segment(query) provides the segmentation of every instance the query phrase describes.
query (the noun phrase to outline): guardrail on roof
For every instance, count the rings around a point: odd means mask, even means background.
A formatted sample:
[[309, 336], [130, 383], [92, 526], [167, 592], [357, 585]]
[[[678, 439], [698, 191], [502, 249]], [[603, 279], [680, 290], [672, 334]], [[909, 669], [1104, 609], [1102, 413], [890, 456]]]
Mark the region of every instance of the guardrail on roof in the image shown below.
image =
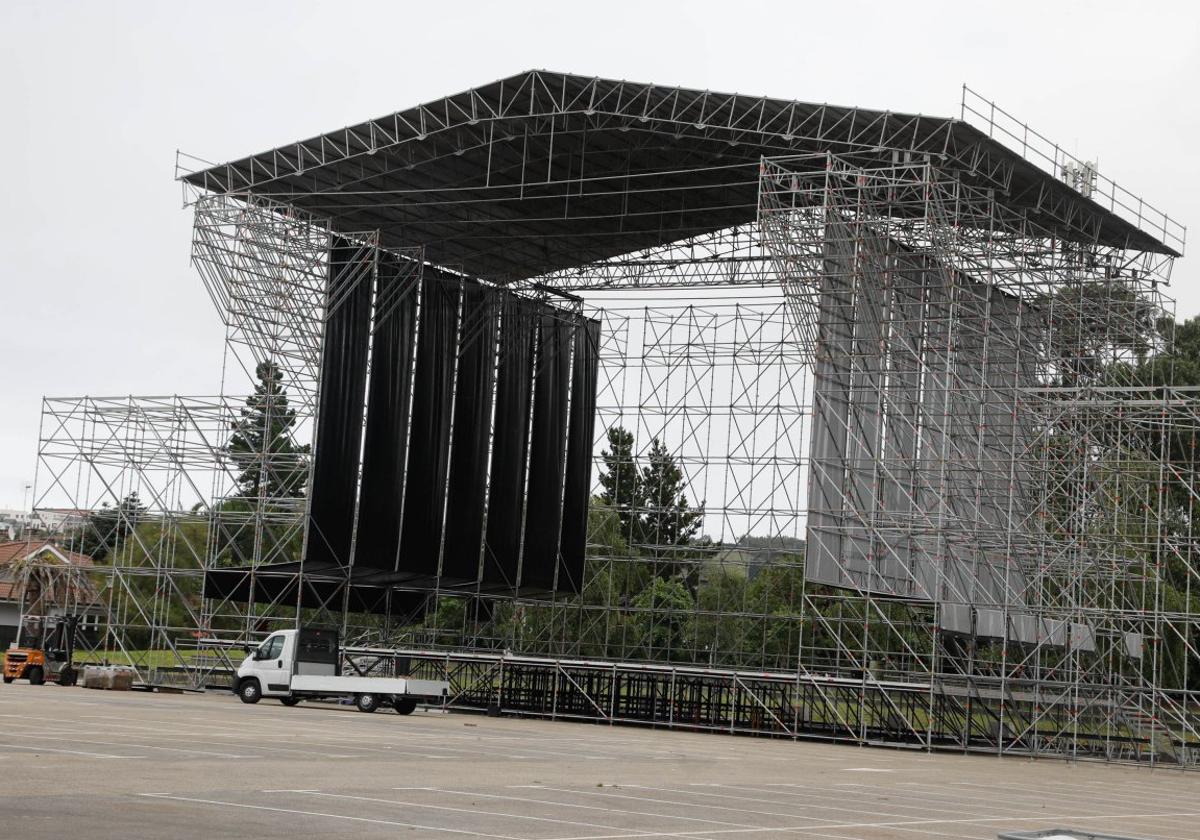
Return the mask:
[[1186, 242], [1186, 226], [1096, 171], [1096, 163], [1080, 160], [1009, 113], [964, 84], [961, 103], [961, 119], [985, 132], [990, 137], [1023, 157], [1035, 166], [1070, 184], [1073, 175], [1082, 174], [1086, 182], [1082, 190], [1075, 184], [1071, 184], [1092, 201], [1183, 255]]

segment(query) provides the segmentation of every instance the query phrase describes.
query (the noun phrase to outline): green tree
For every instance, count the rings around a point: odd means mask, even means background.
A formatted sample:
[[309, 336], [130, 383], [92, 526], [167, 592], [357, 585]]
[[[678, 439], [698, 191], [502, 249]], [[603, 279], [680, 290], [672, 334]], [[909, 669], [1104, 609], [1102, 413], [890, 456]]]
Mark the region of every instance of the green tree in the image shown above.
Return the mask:
[[599, 479], [602, 490], [599, 496], [600, 504], [615, 512], [620, 524], [620, 535], [631, 549], [648, 546], [656, 557], [671, 554], [673, 549], [690, 544], [699, 531], [703, 520], [703, 504], [693, 509], [687, 495], [687, 482], [674, 457], [659, 438], [654, 438], [641, 468], [635, 455], [636, 445], [633, 434], [621, 426], [609, 428], [607, 435], [609, 448], [602, 452], [603, 467]]
[[635, 459], [635, 443], [633, 434], [621, 426], [616, 426], [609, 429], [607, 433], [608, 449], [602, 451], [603, 468], [599, 477], [602, 490], [599, 496], [600, 502], [616, 514], [620, 527], [620, 536], [625, 543], [633, 542], [637, 536], [638, 511], [642, 504], [643, 497], [639, 475]]
[[696, 604], [691, 594], [681, 581], [656, 578], [633, 599], [630, 624], [639, 646], [645, 649], [648, 659], [690, 661], [693, 652], [687, 643]]
[[89, 513], [85, 521], [70, 538], [74, 549], [92, 558], [95, 563], [104, 562], [119, 549], [123, 542], [146, 516], [147, 508], [142, 503], [137, 492], [133, 491], [126, 495], [117, 505], [111, 506], [106, 502], [99, 508]]
[[647, 457], [648, 463], [642, 469], [639, 477], [644, 508], [639, 524], [640, 542], [662, 549], [688, 545], [698, 533], [703, 521], [703, 503], [694, 510], [690, 505], [686, 491], [686, 480], [675, 459], [659, 439], [654, 438]]
[[294, 438], [296, 412], [290, 407], [281, 369], [273, 360], [257, 364], [255, 392], [247, 398], [238, 420], [231, 424], [232, 435], [226, 447], [227, 453], [240, 471], [237, 480], [238, 496], [252, 498], [296, 498], [304, 495], [309, 449], [308, 444], [298, 446]]

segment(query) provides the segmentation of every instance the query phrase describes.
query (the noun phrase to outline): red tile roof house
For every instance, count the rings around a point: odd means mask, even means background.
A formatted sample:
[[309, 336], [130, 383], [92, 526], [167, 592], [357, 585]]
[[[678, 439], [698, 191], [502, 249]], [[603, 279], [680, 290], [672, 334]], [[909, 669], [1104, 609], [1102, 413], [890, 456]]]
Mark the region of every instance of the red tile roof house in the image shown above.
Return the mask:
[[[22, 617], [22, 608], [28, 610], [36, 605], [22, 603], [22, 596], [14, 567], [27, 560], [42, 560], [47, 566], [67, 565], [79, 568], [91, 567], [94, 563], [89, 556], [64, 549], [47, 540], [0, 541], [0, 650], [6, 649], [15, 642]], [[104, 610], [92, 583], [85, 580], [80, 584], [74, 585], [70, 594], [73, 603], [65, 611], [61, 604], [50, 607], [48, 611], [53, 614], [72, 612], [83, 616], [82, 625], [85, 630], [95, 631]]]

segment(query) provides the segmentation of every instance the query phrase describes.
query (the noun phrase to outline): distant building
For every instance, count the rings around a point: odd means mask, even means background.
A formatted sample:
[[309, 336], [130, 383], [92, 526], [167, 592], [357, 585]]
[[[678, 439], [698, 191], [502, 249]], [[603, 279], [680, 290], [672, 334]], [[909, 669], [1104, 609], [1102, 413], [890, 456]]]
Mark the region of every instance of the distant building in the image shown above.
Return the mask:
[[92, 511], [69, 508], [37, 508], [32, 515], [40, 530], [50, 534], [60, 534], [73, 529], [85, 523]]
[[[0, 650], [5, 649], [16, 640], [23, 617], [22, 610], [31, 606], [22, 602], [22, 595], [16, 576], [16, 566], [27, 560], [42, 560], [48, 568], [56, 566], [80, 568], [90, 568], [93, 564], [91, 557], [64, 549], [47, 540], [39, 539], [21, 539], [0, 542]], [[84, 576], [75, 576], [75, 581], [69, 585], [68, 605], [57, 604], [41, 611], [53, 615], [68, 613], [82, 615], [81, 628], [90, 635], [97, 631], [103, 608], [92, 582]]]
[[29, 531], [33, 530], [32, 515], [29, 511], [13, 509], [0, 509], [0, 538], [5, 537], [9, 540], [15, 540], [22, 537]]
[[57, 536], [69, 531], [84, 523], [90, 515], [90, 511], [64, 508], [43, 508], [32, 511], [13, 509], [0, 509], [0, 539], [14, 540], [29, 539], [39, 536]]

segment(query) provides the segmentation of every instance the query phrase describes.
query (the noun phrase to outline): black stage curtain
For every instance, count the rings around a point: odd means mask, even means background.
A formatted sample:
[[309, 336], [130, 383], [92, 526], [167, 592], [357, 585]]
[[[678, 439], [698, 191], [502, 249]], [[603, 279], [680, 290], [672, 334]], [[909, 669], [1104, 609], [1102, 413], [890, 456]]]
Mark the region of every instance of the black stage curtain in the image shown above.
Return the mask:
[[520, 584], [522, 589], [549, 590], [554, 588], [563, 509], [563, 484], [568, 415], [568, 401], [571, 360], [570, 348], [573, 323], [564, 319], [554, 309], [544, 308], [539, 318], [537, 358], [535, 379], [526, 522]]
[[407, 436], [416, 320], [418, 278], [410, 265], [388, 255], [381, 255], [375, 307], [375, 320], [370, 371], [362, 479], [354, 562], [356, 567], [395, 571], [400, 537], [400, 519], [404, 489]]
[[335, 237], [330, 255], [326, 321], [321, 366], [321, 380], [316, 432], [306, 560], [318, 563], [348, 564], [351, 550], [365, 397], [373, 259], [373, 251]]
[[397, 570], [420, 578], [437, 576], [445, 504], [458, 318], [459, 284], [428, 275], [423, 280], [406, 485], [409, 490], [404, 501], [400, 554]]
[[600, 321], [590, 319], [575, 327], [575, 334], [570, 414], [560, 547], [560, 562], [556, 588], [560, 592], [578, 593], [582, 587], [590, 495], [593, 442], [599, 355]]
[[522, 516], [524, 506], [532, 380], [535, 313], [534, 305], [507, 293], [503, 299], [496, 391], [496, 404], [490, 475], [483, 582], [499, 588], [515, 588], [520, 564]]
[[498, 293], [473, 282], [464, 285], [462, 325], [459, 344], [453, 434], [451, 446], [448, 498], [448, 527], [446, 531], [441, 573], [443, 586], [476, 582], [479, 578], [487, 484], [488, 450], [492, 414]]

